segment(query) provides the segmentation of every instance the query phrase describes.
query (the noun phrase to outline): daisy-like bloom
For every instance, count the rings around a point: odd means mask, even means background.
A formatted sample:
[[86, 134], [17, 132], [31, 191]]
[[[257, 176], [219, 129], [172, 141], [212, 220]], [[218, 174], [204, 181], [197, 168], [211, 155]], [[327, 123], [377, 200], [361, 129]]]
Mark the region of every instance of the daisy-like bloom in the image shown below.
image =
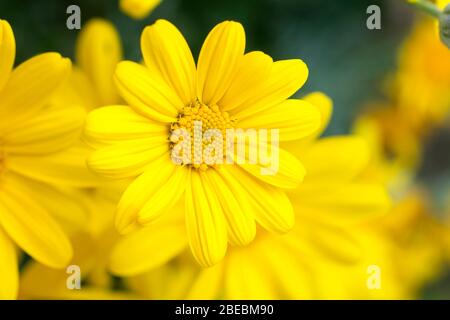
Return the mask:
[[[124, 299], [132, 297], [125, 294], [110, 291], [112, 279], [108, 273], [106, 266], [111, 248], [118, 237], [114, 227], [114, 215], [117, 203], [126, 185], [120, 181], [113, 183], [97, 178], [92, 180], [92, 184], [83, 186], [90, 188], [78, 190], [73, 196], [78, 204], [78, 210], [83, 211], [78, 214], [70, 213], [74, 217], [84, 217], [84, 219], [75, 219], [64, 225], [70, 232], [70, 238], [73, 244], [74, 254], [70, 264], [80, 266], [83, 284], [81, 290], [68, 290], [66, 284], [68, 275], [65, 270], [52, 269], [38, 262], [32, 262], [27, 264], [22, 271], [19, 298], [30, 299]], [[76, 43], [75, 63], [70, 78], [52, 97], [52, 102], [78, 105], [83, 107], [87, 110], [92, 110], [103, 105], [121, 102], [113, 81], [113, 75], [116, 65], [122, 59], [122, 45], [117, 31], [111, 23], [102, 19], [92, 19], [83, 26]], [[84, 158], [80, 158], [80, 164], [86, 165], [86, 159], [91, 150], [80, 141], [69, 152], [76, 149], [80, 154], [84, 154]]]
[[133, 18], [138, 20], [144, 18], [150, 14], [150, 12], [154, 10], [161, 2], [161, 0], [120, 0], [119, 5], [122, 12]]
[[[0, 20], [0, 27], [0, 298], [14, 298], [18, 290], [18, 260], [15, 243], [36, 260], [50, 267], [62, 268], [71, 260], [72, 248], [68, 238], [58, 222], [69, 219], [73, 221], [78, 218], [74, 204], [66, 187], [78, 185], [84, 176], [83, 169], [75, 165], [76, 158], [66, 153], [67, 149], [79, 139], [85, 119], [86, 113], [82, 108], [76, 107], [65, 108], [51, 103], [51, 96], [66, 79], [70, 72], [71, 62], [56, 53], [45, 53], [32, 58], [13, 69], [15, 54], [15, 41], [12, 29], [6, 21]], [[69, 217], [65, 212], [75, 215]]]
[[[371, 148], [378, 158], [371, 173], [378, 175], [386, 173], [390, 184], [410, 184], [411, 177], [416, 172], [421, 161], [424, 142], [433, 130], [446, 125], [450, 108], [450, 51], [439, 40], [436, 36], [433, 20], [423, 19], [417, 23], [399, 51], [398, 67], [393, 76], [390, 76], [386, 82], [388, 102], [379, 103], [371, 103], [364, 114], [360, 115], [355, 125], [355, 131], [371, 141]], [[397, 182], [392, 178], [397, 175]]]
[[[279, 129], [279, 141], [289, 141], [304, 138], [316, 131], [320, 122], [320, 114], [316, 108], [305, 100], [289, 99], [306, 81], [308, 69], [301, 60], [274, 61], [262, 52], [245, 52], [245, 36], [243, 28], [239, 23], [228, 21], [219, 24], [207, 35], [196, 66], [188, 45], [176, 27], [164, 20], [158, 20], [155, 24], [146, 28], [142, 33], [141, 46], [146, 66], [128, 61], [121, 62], [116, 69], [115, 78], [119, 93], [128, 105], [109, 106], [92, 111], [88, 116], [85, 132], [86, 141], [97, 149], [87, 163], [97, 173], [110, 178], [135, 178], [120, 199], [116, 216], [116, 227], [122, 233], [130, 232], [139, 226], [152, 223], [181, 199], [184, 206], [188, 238], [194, 257], [203, 266], [212, 266], [225, 256], [228, 241], [235, 245], [247, 245], [256, 236], [256, 222], [269, 231], [281, 233], [290, 230], [294, 224], [293, 208], [284, 190], [296, 187], [303, 178], [304, 169], [301, 163], [288, 152], [273, 145], [269, 151], [279, 155], [277, 174], [264, 175], [267, 164], [250, 164], [247, 160], [231, 164], [202, 161], [195, 163], [173, 161], [178, 129], [195, 138], [194, 123], [201, 122], [200, 135], [211, 129], [218, 129], [224, 138], [227, 129]], [[193, 148], [188, 148], [185, 154], [194, 158], [201, 152], [194, 140]]]
[[[308, 173], [303, 183], [289, 192], [295, 211], [296, 219], [300, 222], [285, 236], [261, 231], [252, 243], [244, 247], [232, 247], [223, 261], [212, 267], [203, 269], [197, 266], [188, 255], [183, 253], [188, 241], [183, 227], [184, 219], [179, 210], [174, 210], [153, 224], [123, 238], [119, 241], [112, 254], [110, 266], [114, 273], [124, 276], [140, 275], [129, 279], [130, 286], [146, 298], [169, 299], [199, 298], [204, 299], [289, 299], [320, 298], [315, 269], [319, 264], [324, 265], [329, 261], [348, 266], [358, 262], [364, 252], [352, 231], [359, 223], [375, 219], [389, 208], [390, 202], [383, 185], [363, 181], [360, 176], [368, 164], [369, 150], [363, 140], [356, 136], [337, 136], [311, 141], [291, 142], [285, 147], [301, 157]], [[321, 93], [315, 93], [303, 98], [320, 108], [325, 126], [331, 112], [331, 101]], [[168, 250], [159, 250], [164, 245]]]
[[[390, 213], [369, 224], [365, 224], [356, 228], [355, 232], [366, 253], [358, 264], [350, 266], [346, 266], [334, 264], [322, 265], [315, 269], [323, 289], [322, 296], [328, 299], [346, 299], [350, 298], [365, 299], [415, 299], [419, 298], [424, 285], [437, 278], [445, 269], [446, 256], [445, 247], [445, 239], [448, 229], [435, 217], [430, 209], [430, 204], [425, 194], [418, 190], [414, 190], [393, 206]], [[375, 290], [368, 288], [367, 281], [370, 274], [368, 270], [369, 266], [374, 266], [381, 271], [380, 288]]]

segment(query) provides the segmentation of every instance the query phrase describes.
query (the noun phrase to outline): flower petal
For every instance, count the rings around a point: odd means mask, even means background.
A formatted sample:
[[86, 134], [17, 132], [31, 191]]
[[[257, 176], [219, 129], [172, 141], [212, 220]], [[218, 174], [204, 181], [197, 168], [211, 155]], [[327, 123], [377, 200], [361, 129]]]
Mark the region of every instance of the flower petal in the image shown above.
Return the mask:
[[88, 158], [88, 165], [90, 169], [102, 176], [114, 179], [120, 179], [134, 177], [142, 173], [151, 162], [165, 154], [169, 154], [169, 144], [165, 140], [158, 137], [149, 138], [126, 141], [104, 147], [94, 151]]
[[294, 205], [299, 214], [303, 213], [318, 221], [328, 221], [331, 223], [357, 223], [386, 213], [391, 205], [391, 200], [385, 188], [381, 185], [365, 183], [347, 183], [337, 184], [331, 182], [327, 184], [322, 184], [304, 183], [296, 190], [292, 194], [291, 198]]
[[61, 225], [66, 232], [70, 233], [76, 231], [85, 230], [88, 220], [88, 206], [83, 202], [87, 201], [87, 196], [79, 190], [70, 188], [60, 188], [22, 177], [18, 175], [14, 175], [14, 179], [19, 181], [28, 195], [34, 199], [38, 199], [41, 206], [54, 217], [57, 222]]
[[357, 237], [351, 232], [351, 229], [338, 226], [331, 225], [322, 221], [313, 221], [305, 218], [304, 223], [296, 225], [294, 230], [292, 232], [301, 236], [297, 241], [302, 241], [307, 245], [304, 248], [306, 254], [319, 254], [328, 259], [332, 259], [344, 263], [355, 263], [362, 258], [363, 253], [363, 249], [361, 244]]
[[13, 155], [13, 154], [8, 155], [8, 169], [19, 174], [45, 183], [49, 183], [62, 186], [80, 187], [84, 188], [97, 187], [102, 181], [86, 167], [86, 161], [91, 149], [80, 143], [70, 148], [59, 152], [44, 156]]
[[174, 90], [162, 79], [158, 75], [153, 73], [147, 68], [131, 61], [123, 61], [118, 64], [116, 70], [114, 78], [119, 92], [124, 100], [127, 101], [134, 110], [142, 115], [154, 120], [164, 122], [175, 122], [178, 112], [184, 105]]
[[256, 232], [256, 226], [255, 219], [251, 212], [251, 208], [247, 202], [240, 202], [230, 185], [214, 170], [208, 170], [204, 176], [209, 183], [207, 184], [212, 187], [216, 194], [226, 218], [227, 222], [228, 236], [230, 243], [237, 245], [247, 245], [255, 238]]
[[274, 286], [275, 282], [268, 279], [266, 266], [260, 263], [255, 263], [259, 259], [255, 259], [254, 250], [244, 250], [243, 249], [232, 251], [227, 258], [227, 267], [224, 280], [225, 292], [225, 297], [229, 299], [276, 299], [276, 287]]
[[302, 97], [302, 100], [307, 101], [318, 109], [321, 115], [320, 126], [317, 131], [316, 136], [320, 136], [326, 128], [327, 128], [331, 118], [333, 110], [333, 102], [328, 96], [321, 92], [314, 92]]
[[166, 20], [160, 19], [152, 25], [145, 28], [141, 37], [141, 46], [142, 52], [146, 65], [160, 74], [163, 79], [169, 84], [178, 95], [185, 106], [195, 101], [196, 96], [195, 86], [196, 76], [196, 66], [190, 49], [185, 39], [178, 29], [172, 24]]
[[9, 178], [2, 186], [2, 192], [0, 192], [0, 222], [9, 235], [17, 244], [34, 258], [40, 262], [54, 268], [62, 268], [68, 263], [72, 257], [72, 248], [69, 240], [62, 230], [49, 214], [31, 198], [26, 193], [20, 185]]
[[254, 90], [258, 90], [260, 85], [269, 77], [273, 62], [271, 57], [259, 51], [253, 51], [244, 55], [240, 62], [235, 75], [230, 86], [218, 103], [222, 110], [226, 111], [229, 110], [233, 110], [255, 94]]
[[34, 116], [22, 121], [14, 126], [14, 130], [8, 131], [3, 138], [6, 152], [21, 155], [36, 155], [53, 153], [69, 147], [75, 144], [79, 139], [85, 119], [86, 113], [83, 108], [77, 107], [62, 108], [58, 107], [49, 107]]
[[119, 5], [122, 12], [135, 19], [142, 19], [149, 15], [154, 8], [160, 4], [161, 0], [120, 0]]
[[8, 22], [4, 20], [0, 20], [0, 92], [8, 80], [14, 64], [16, 47], [15, 46], [15, 40], [13, 32]]
[[[156, 194], [161, 187], [175, 174], [177, 174], [177, 170], [186, 170], [186, 168], [174, 165], [168, 156], [165, 155], [150, 162], [143, 173], [130, 184], [123, 194], [119, 202], [115, 220], [115, 224], [118, 231], [123, 234], [130, 232], [137, 224], [138, 215], [152, 196]], [[180, 190], [183, 191], [184, 186], [180, 185], [170, 191], [172, 191], [174, 195], [179, 197]], [[164, 205], [169, 205], [170, 203], [165, 202]]]
[[78, 64], [88, 76], [92, 82], [100, 99], [100, 104], [102, 105], [115, 103], [120, 99], [113, 82], [113, 75], [117, 64], [122, 58], [122, 51], [120, 38], [118, 33], [114, 26], [109, 22], [99, 18], [90, 20], [87, 24], [83, 26], [76, 45], [76, 59]]
[[238, 126], [242, 128], [273, 129], [279, 129], [279, 141], [285, 141], [301, 139], [306, 137], [318, 130], [321, 123], [321, 116], [316, 107], [303, 100], [290, 99], [280, 103], [280, 104], [264, 110], [238, 122]]
[[162, 218], [149, 227], [145, 227], [130, 234], [120, 239], [112, 251], [109, 264], [109, 268], [114, 274], [122, 276], [129, 276], [136, 275], [160, 266], [164, 264], [184, 250], [187, 246], [187, 238], [183, 219], [180, 223], [166, 222]]
[[331, 181], [338, 182], [350, 181], [356, 177], [366, 168], [369, 163], [370, 157], [370, 151], [367, 144], [364, 139], [354, 136], [337, 136], [329, 137], [318, 140], [313, 144], [299, 156], [307, 171], [307, 182], [310, 183], [316, 182], [331, 183]]
[[270, 107], [279, 104], [290, 97], [300, 89], [306, 81], [308, 76], [308, 69], [306, 65], [302, 60], [295, 59], [293, 60], [282, 60], [273, 63], [270, 74], [267, 80], [261, 83], [258, 87], [253, 90], [253, 95], [247, 99], [233, 110], [233, 115], [239, 119], [243, 119]]
[[283, 233], [289, 231], [293, 226], [295, 221], [293, 208], [286, 194], [279, 189], [266, 184], [259, 181], [241, 169], [235, 166], [231, 166], [223, 165], [217, 170], [227, 183], [240, 203], [248, 203], [251, 207], [251, 212], [254, 216], [257, 222], [266, 229], [272, 232]]
[[71, 63], [69, 59], [63, 58], [57, 53], [44, 53], [36, 56], [26, 61], [13, 70], [1, 94], [0, 105], [0, 118], [22, 119], [39, 110], [50, 99], [51, 95], [64, 81], [70, 74]]
[[145, 205], [143, 206], [138, 215], [138, 222], [144, 225], [152, 222], [159, 217], [179, 199], [180, 199], [184, 192], [184, 186], [188, 183], [189, 171], [187, 168], [179, 167], [175, 167], [175, 169], [172, 173], [149, 197]]
[[19, 282], [19, 272], [18, 259], [15, 246], [13, 242], [7, 235], [0, 225], [0, 281], [1, 285], [0, 296], [0, 300], [12, 299], [16, 298], [18, 292]]
[[240, 61], [243, 56], [245, 48], [245, 33], [241, 24], [233, 21], [225, 21], [215, 26], [208, 35], [204, 42], [199, 55], [198, 64], [198, 83], [197, 94], [200, 101], [208, 105], [214, 105], [222, 98], [225, 92], [230, 86]]
[[[292, 189], [297, 187], [303, 179], [305, 175], [305, 169], [300, 161], [290, 153], [280, 148], [266, 144], [266, 152], [260, 152], [262, 144], [260, 140], [259, 146], [255, 146], [250, 144], [248, 146], [249, 153], [245, 154], [258, 154], [259, 158], [256, 164], [251, 163], [251, 158], [242, 159], [238, 153], [237, 157], [238, 165], [253, 176], [264, 182], [280, 188]], [[262, 155], [266, 153], [268, 155]], [[258, 152], [256, 149], [258, 147]]]
[[131, 108], [127, 106], [114, 105], [96, 109], [90, 112], [87, 117], [84, 135], [84, 139], [90, 146], [97, 147], [113, 144], [125, 140], [141, 139], [156, 136], [165, 137], [169, 137], [168, 126], [151, 120], [137, 113]]
[[202, 299], [211, 300], [217, 299], [217, 297], [221, 294], [221, 290], [223, 285], [224, 267], [225, 267], [224, 263], [220, 263], [216, 265], [209, 268], [202, 268], [199, 272], [195, 277], [195, 281], [190, 284], [188, 293], [182, 299], [193, 300], [198, 300]]
[[186, 197], [186, 222], [187, 232], [192, 253], [194, 257], [200, 265], [205, 267], [214, 265], [220, 261], [225, 255], [227, 248], [227, 234], [226, 221], [219, 201], [213, 189], [204, 177], [205, 173], [192, 170], [191, 175], [191, 181], [187, 184]]

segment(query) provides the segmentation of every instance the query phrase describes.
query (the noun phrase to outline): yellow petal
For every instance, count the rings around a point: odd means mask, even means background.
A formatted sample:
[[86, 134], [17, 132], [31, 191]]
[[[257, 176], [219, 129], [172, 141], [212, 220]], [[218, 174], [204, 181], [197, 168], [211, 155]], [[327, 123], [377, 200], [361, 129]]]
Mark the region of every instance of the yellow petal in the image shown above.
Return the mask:
[[306, 181], [311, 183], [319, 181], [326, 183], [333, 181], [349, 181], [353, 179], [363, 171], [369, 163], [370, 157], [370, 151], [364, 139], [354, 136], [336, 136], [324, 138], [319, 140], [310, 146], [303, 154], [299, 156], [307, 172]]
[[[257, 164], [251, 164], [249, 158], [242, 162], [237, 164], [249, 173], [263, 182], [281, 188], [291, 189], [296, 188], [303, 179], [305, 175], [305, 169], [300, 161], [290, 153], [278, 147], [267, 145], [266, 147], [268, 155], [274, 155], [268, 157], [263, 163], [261, 160], [261, 155]], [[249, 150], [255, 150], [256, 146], [249, 145]], [[256, 150], [252, 152], [256, 155]]]
[[141, 46], [142, 52], [146, 65], [153, 70], [160, 73], [161, 77], [169, 84], [178, 95], [185, 106], [195, 101], [196, 95], [195, 89], [196, 73], [196, 66], [192, 54], [186, 41], [178, 29], [168, 21], [160, 19], [152, 25], [145, 28], [141, 37]]
[[51, 97], [49, 105], [65, 108], [69, 106], [77, 106], [82, 107], [86, 110], [91, 110], [101, 105], [99, 98], [91, 80], [88, 77], [79, 67], [73, 65], [69, 78]]
[[251, 207], [251, 214], [255, 216], [256, 221], [266, 229], [272, 232], [283, 233], [289, 231], [293, 226], [295, 221], [293, 208], [286, 194], [279, 189], [258, 181], [243, 170], [237, 167], [222, 165], [218, 171], [227, 183], [240, 203], [248, 203]]
[[23, 191], [23, 189], [20, 185], [11, 180], [4, 182], [0, 196], [0, 222], [9, 235], [17, 244], [34, 258], [40, 262], [54, 268], [61, 268], [68, 264], [72, 256], [72, 248], [70, 242], [65, 234], [49, 214]]
[[241, 24], [233, 21], [225, 21], [215, 26], [208, 35], [204, 42], [199, 55], [198, 64], [198, 83], [197, 94], [201, 102], [210, 105], [214, 105], [221, 99], [225, 92], [230, 86], [239, 63], [243, 56], [245, 48], [245, 33]]
[[190, 247], [194, 257], [200, 265], [206, 267], [211, 266], [219, 262], [225, 255], [227, 248], [227, 234], [226, 221], [218, 199], [213, 189], [204, 177], [204, 173], [196, 171], [192, 171], [191, 176], [191, 181], [187, 184], [186, 195], [186, 224]]
[[59, 152], [44, 156], [36, 156], [8, 155], [8, 168], [13, 171], [25, 176], [45, 183], [49, 183], [63, 186], [82, 187], [86, 188], [93, 187], [97, 187], [101, 182], [98, 176], [91, 172], [86, 165], [86, 160], [91, 150], [80, 143], [68, 149]]
[[227, 267], [224, 282], [225, 280], [225, 299], [275, 299], [277, 290], [272, 279], [267, 277], [267, 271], [265, 266], [257, 262], [252, 250], [241, 250], [232, 251], [227, 258]]
[[233, 111], [233, 115], [238, 119], [242, 119], [278, 104], [289, 98], [301, 88], [306, 81], [308, 76], [308, 69], [305, 63], [302, 60], [296, 59], [294, 60], [282, 60], [273, 63], [269, 77], [253, 90], [252, 91], [252, 96], [247, 99], [234, 110]]
[[52, 93], [63, 83], [70, 73], [71, 64], [69, 59], [63, 58], [58, 53], [44, 53], [36, 56], [26, 61], [17, 67], [12, 73], [1, 94], [0, 105], [0, 118], [12, 117], [11, 119], [23, 118], [39, 110], [50, 98]]
[[253, 249], [255, 260], [260, 261], [262, 265], [266, 266], [265, 274], [267, 275], [266, 278], [273, 279], [277, 284], [278, 290], [275, 292], [277, 299], [313, 299], [316, 287], [314, 281], [314, 277], [311, 276], [314, 272], [309, 265], [309, 257], [307, 258], [294, 249], [286, 243], [285, 238], [290, 236], [293, 233], [291, 232], [285, 236], [281, 237], [267, 236]]
[[184, 298], [188, 300], [200, 300], [198, 299], [215, 300], [221, 294], [221, 290], [223, 285], [224, 263], [220, 263], [212, 267], [203, 269], [196, 275], [195, 280], [189, 287], [189, 291]]
[[[137, 224], [138, 213], [142, 210], [150, 198], [175, 174], [177, 170], [186, 170], [186, 168], [174, 165], [166, 154], [165, 155], [154, 160], [146, 167], [144, 172], [131, 183], [123, 194], [119, 202], [115, 220], [115, 224], [118, 231], [123, 234], [130, 232]], [[177, 193], [185, 187], [181, 185], [171, 192]], [[165, 204], [168, 205], [167, 201]]]
[[5, 84], [8, 80], [14, 64], [16, 47], [15, 46], [15, 40], [13, 32], [8, 22], [4, 20], [0, 20], [0, 92]]
[[292, 200], [296, 209], [299, 214], [308, 214], [317, 220], [328, 221], [336, 223], [346, 223], [351, 222], [356, 223], [386, 213], [391, 205], [390, 198], [385, 188], [381, 185], [362, 183], [350, 183], [334, 184], [331, 182], [326, 184], [322, 183], [305, 183], [292, 194]]
[[152, 121], [149, 119], [140, 115], [128, 106], [114, 105], [116, 106], [109, 106], [96, 109], [90, 112], [86, 120], [84, 139], [88, 144], [94, 147], [98, 147], [115, 143], [125, 140], [141, 139], [156, 136], [165, 137], [169, 136], [167, 125]]
[[93, 171], [102, 176], [114, 179], [120, 179], [134, 177], [142, 173], [149, 164], [154, 160], [166, 154], [169, 155], [169, 145], [162, 137], [154, 137], [152, 138], [139, 139], [126, 141], [104, 147], [94, 151], [88, 158], [88, 165]]
[[251, 212], [251, 208], [247, 202], [240, 202], [238, 198], [235, 195], [235, 190], [231, 189], [230, 185], [214, 170], [208, 170], [204, 176], [208, 180], [209, 184], [215, 192], [223, 210], [227, 222], [228, 236], [230, 243], [237, 245], [246, 245], [254, 239], [256, 234], [256, 226], [255, 219]]
[[177, 202], [180, 199], [184, 192], [184, 186], [188, 183], [189, 171], [187, 168], [180, 167], [175, 166], [175, 169], [169, 177], [149, 196], [147, 201], [138, 214], [138, 222], [141, 224], [147, 224], [152, 222], [163, 214], [165, 210], [173, 207], [173, 203]]
[[115, 74], [115, 79], [117, 87], [123, 99], [128, 102], [135, 111], [154, 120], [164, 122], [175, 122], [178, 112], [184, 105], [174, 90], [160, 78], [157, 74], [151, 73], [149, 69], [136, 63], [128, 61], [123, 61], [118, 64]]
[[84, 124], [86, 113], [83, 108], [77, 107], [62, 108], [58, 107], [50, 107], [42, 110], [34, 116], [22, 121], [14, 126], [14, 130], [8, 131], [4, 137], [5, 150], [9, 153], [24, 155], [50, 154], [72, 146], [78, 141]]
[[18, 260], [14, 244], [4, 231], [0, 225], [0, 281], [1, 285], [0, 296], [0, 300], [12, 299], [16, 298], [18, 292], [19, 280], [19, 271]]
[[240, 62], [235, 75], [230, 86], [218, 103], [222, 110], [233, 110], [255, 94], [254, 90], [257, 90], [260, 85], [269, 77], [273, 62], [271, 57], [259, 51], [254, 51], [244, 55]]
[[323, 131], [327, 128], [330, 121], [333, 109], [333, 102], [328, 96], [321, 92], [313, 92], [301, 98], [310, 103], [318, 109], [321, 115], [321, 122], [320, 126], [317, 131], [316, 135], [318, 136], [323, 133]]
[[[322, 255], [328, 259], [336, 260], [342, 263], [354, 263], [362, 258], [363, 253], [361, 244], [349, 228], [346, 229], [338, 226], [334, 226], [323, 222], [313, 221], [305, 219], [303, 224], [298, 224], [292, 232], [301, 234], [299, 241], [302, 241], [311, 248], [306, 250], [311, 250], [312, 254], [318, 254]], [[310, 252], [305, 251], [309, 256]]]
[[118, 33], [114, 26], [108, 21], [101, 19], [93, 19], [83, 26], [76, 45], [76, 59], [78, 64], [87, 75], [92, 82], [96, 90], [101, 105], [118, 103], [119, 97], [113, 82], [113, 75], [117, 64], [122, 58], [122, 51], [120, 38]]
[[125, 276], [130, 276], [145, 272], [162, 265], [178, 254], [187, 247], [187, 238], [184, 223], [173, 224], [171, 223], [161, 223], [160, 220], [150, 227], [145, 227], [122, 238], [115, 246], [111, 254], [109, 265], [110, 270], [116, 275]]
[[14, 175], [14, 179], [19, 180], [27, 194], [34, 199], [39, 199], [39, 202], [43, 208], [51, 214], [64, 229], [66, 232], [70, 232], [84, 230], [88, 221], [88, 210], [84, 199], [79, 198], [88, 198], [81, 191], [70, 188], [61, 188], [42, 183], [16, 175]]
[[303, 100], [290, 99], [253, 115], [238, 122], [237, 126], [244, 128], [273, 129], [279, 129], [279, 140], [282, 141], [297, 140], [308, 136], [318, 130], [321, 122], [321, 116], [317, 108], [312, 105], [308, 102]]
[[149, 15], [154, 8], [160, 4], [161, 0], [120, 0], [119, 4], [120, 10], [129, 16], [135, 19], [142, 19]]

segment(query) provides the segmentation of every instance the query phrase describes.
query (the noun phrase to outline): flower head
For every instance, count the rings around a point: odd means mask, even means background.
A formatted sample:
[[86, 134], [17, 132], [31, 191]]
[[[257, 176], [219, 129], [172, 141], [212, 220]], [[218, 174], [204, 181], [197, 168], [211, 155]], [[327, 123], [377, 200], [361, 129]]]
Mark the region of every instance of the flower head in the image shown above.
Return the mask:
[[85, 120], [85, 111], [78, 107], [65, 108], [51, 103], [51, 97], [70, 74], [71, 62], [56, 53], [47, 53], [35, 56], [13, 69], [15, 54], [15, 39], [9, 23], [0, 19], [0, 261], [2, 290], [0, 290], [0, 298], [15, 298], [18, 285], [18, 263], [14, 243], [38, 261], [51, 267], [62, 268], [71, 260], [72, 248], [68, 238], [59, 223], [58, 211], [64, 206], [71, 214], [69, 196], [60, 189], [76, 185], [80, 180], [80, 170], [74, 165], [72, 155], [62, 153], [78, 140]]
[[[200, 264], [207, 266], [217, 263], [225, 254], [228, 242], [238, 245], [248, 244], [256, 235], [256, 221], [267, 230], [284, 233], [293, 227], [294, 221], [293, 209], [283, 189], [295, 188], [304, 177], [303, 165], [292, 155], [278, 146], [272, 136], [258, 146], [266, 148], [267, 156], [277, 155], [277, 162], [251, 161], [251, 152], [258, 149], [246, 138], [235, 144], [245, 151], [240, 155], [221, 152], [228, 142], [222, 135], [229, 129], [250, 129], [279, 130], [279, 141], [289, 141], [304, 138], [314, 133], [320, 125], [320, 114], [314, 106], [303, 100], [289, 99], [306, 81], [308, 70], [302, 60], [286, 60], [275, 62], [263, 52], [245, 52], [245, 36], [243, 28], [239, 23], [228, 21], [218, 24], [208, 35], [203, 45], [196, 65], [186, 41], [176, 27], [164, 20], [159, 20], [142, 32], [141, 45], [145, 66], [128, 61], [119, 63], [115, 76], [118, 91], [129, 106], [115, 105], [92, 111], [88, 116], [85, 134], [87, 142], [98, 148], [90, 158], [88, 164], [94, 171], [112, 178], [135, 178], [123, 195], [118, 205], [116, 226], [120, 232], [126, 233], [141, 225], [152, 223], [184, 197], [187, 232], [193, 254]], [[214, 155], [215, 161], [207, 161], [207, 151]], [[236, 155], [230, 166], [225, 162]]]

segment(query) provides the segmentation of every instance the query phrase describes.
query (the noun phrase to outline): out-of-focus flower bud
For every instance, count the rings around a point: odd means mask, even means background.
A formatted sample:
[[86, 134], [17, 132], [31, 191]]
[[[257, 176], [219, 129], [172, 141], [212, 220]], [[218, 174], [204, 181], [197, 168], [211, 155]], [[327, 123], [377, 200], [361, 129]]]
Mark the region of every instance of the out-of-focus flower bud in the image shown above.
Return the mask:
[[120, 0], [119, 6], [122, 12], [135, 19], [142, 19], [149, 15], [154, 8], [160, 4], [161, 0]]

